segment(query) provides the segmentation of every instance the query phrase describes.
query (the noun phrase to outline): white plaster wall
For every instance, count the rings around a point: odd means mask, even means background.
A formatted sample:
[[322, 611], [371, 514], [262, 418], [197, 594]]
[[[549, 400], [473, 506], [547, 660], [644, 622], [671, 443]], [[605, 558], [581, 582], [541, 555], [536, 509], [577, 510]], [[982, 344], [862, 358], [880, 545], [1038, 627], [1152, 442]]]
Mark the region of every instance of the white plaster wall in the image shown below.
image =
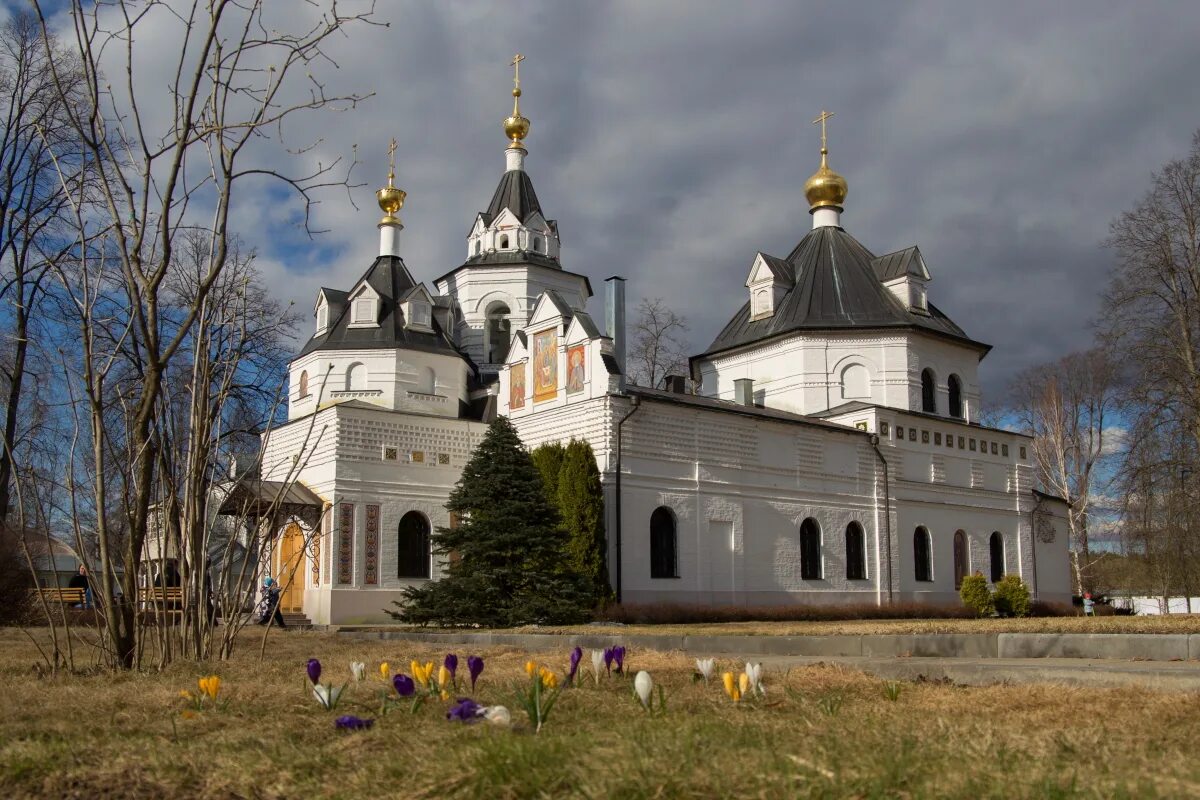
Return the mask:
[[[367, 350], [320, 350], [296, 360], [290, 365], [288, 419], [292, 420], [311, 413], [318, 407], [349, 400], [357, 400], [393, 410], [405, 410], [451, 417], [458, 417], [461, 402], [467, 401], [469, 369], [465, 361], [459, 356], [404, 349], [371, 349]], [[367, 385], [365, 391], [346, 391], [346, 371], [355, 363], [360, 363], [367, 369]], [[428, 393], [422, 383], [425, 369], [432, 370], [435, 377], [434, 392]], [[300, 397], [300, 374], [308, 371], [308, 396]]]
[[[978, 415], [978, 350], [912, 331], [871, 331], [790, 336], [699, 361], [700, 395], [735, 400], [735, 380], [746, 378], [754, 380], [755, 402], [768, 407], [808, 414], [824, 411], [854, 399], [895, 408], [920, 410], [920, 370], [931, 366], [938, 377], [938, 398], [940, 414], [948, 411], [947, 376], [954, 372], [962, 378], [964, 404], [969, 421]], [[864, 366], [869, 374], [870, 397], [842, 397], [841, 372], [852, 363]]]
[[484, 329], [488, 310], [495, 302], [503, 302], [511, 311], [511, 330], [515, 332], [527, 324], [540, 294], [547, 290], [554, 290], [574, 309], [585, 310], [588, 296], [586, 278], [542, 266], [513, 266], [509, 267], [469, 267], [460, 269], [439, 281], [436, 286], [439, 293], [453, 297], [458, 309], [458, 322], [454, 335], [457, 344], [468, 352], [477, 365], [487, 363], [484, 351]]

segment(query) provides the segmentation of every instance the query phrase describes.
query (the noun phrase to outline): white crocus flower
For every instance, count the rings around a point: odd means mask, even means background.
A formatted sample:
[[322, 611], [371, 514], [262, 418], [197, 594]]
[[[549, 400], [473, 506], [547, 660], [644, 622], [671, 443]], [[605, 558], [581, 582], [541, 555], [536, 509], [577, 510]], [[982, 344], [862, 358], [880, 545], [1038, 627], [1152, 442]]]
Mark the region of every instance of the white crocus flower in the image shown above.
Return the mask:
[[511, 724], [511, 716], [509, 710], [503, 706], [498, 705], [486, 707], [483, 712], [483, 716], [488, 722], [499, 726], [506, 727]]
[[364, 680], [366, 672], [366, 666], [364, 662], [350, 662], [350, 670], [355, 681], [360, 681]]
[[328, 710], [333, 708], [336, 704], [344, 687], [335, 687], [330, 684], [319, 684], [314, 686], [313, 691], [314, 697], [322, 706]]
[[649, 673], [643, 670], [638, 672], [634, 681], [634, 688], [637, 696], [647, 711], [650, 711], [650, 701], [653, 688], [653, 682]]
[[601, 671], [604, 661], [604, 649], [597, 650], [593, 649], [591, 655], [594, 673], [594, 678], [597, 686], [599, 683]]
[[696, 659], [695, 662], [698, 672], [702, 675], [706, 683], [707, 683], [711, 680], [714, 669], [714, 660], [712, 657], [707, 659]]
[[748, 679], [750, 690], [760, 695], [765, 695], [765, 690], [761, 684], [762, 674], [762, 663], [754, 664], [747, 662], [745, 666], [745, 673]]

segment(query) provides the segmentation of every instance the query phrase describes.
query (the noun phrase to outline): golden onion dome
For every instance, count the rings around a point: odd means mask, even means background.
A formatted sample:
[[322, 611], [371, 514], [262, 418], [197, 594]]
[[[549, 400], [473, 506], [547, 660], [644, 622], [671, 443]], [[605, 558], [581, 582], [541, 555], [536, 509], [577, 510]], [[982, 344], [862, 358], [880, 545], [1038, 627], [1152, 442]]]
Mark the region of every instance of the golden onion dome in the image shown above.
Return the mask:
[[400, 220], [396, 217], [396, 213], [403, 207], [406, 196], [406, 192], [394, 186], [394, 155], [397, 145], [396, 141], [393, 137], [388, 147], [389, 163], [389, 170], [386, 187], [378, 189], [376, 193], [378, 205], [385, 215], [379, 224], [399, 224]]
[[519, 109], [519, 98], [521, 94], [520, 88], [514, 88], [512, 92], [514, 99], [514, 105], [513, 114], [504, 120], [503, 126], [506, 136], [511, 140], [509, 148], [523, 148], [523, 140], [528, 134], [531, 125], [530, 120], [522, 116]]
[[822, 147], [821, 152], [821, 163], [819, 168], [805, 183], [804, 188], [805, 196], [812, 209], [827, 207], [834, 207], [841, 209], [844, 203], [848, 189], [847, 183], [844, 177], [829, 168], [827, 161], [828, 148]]

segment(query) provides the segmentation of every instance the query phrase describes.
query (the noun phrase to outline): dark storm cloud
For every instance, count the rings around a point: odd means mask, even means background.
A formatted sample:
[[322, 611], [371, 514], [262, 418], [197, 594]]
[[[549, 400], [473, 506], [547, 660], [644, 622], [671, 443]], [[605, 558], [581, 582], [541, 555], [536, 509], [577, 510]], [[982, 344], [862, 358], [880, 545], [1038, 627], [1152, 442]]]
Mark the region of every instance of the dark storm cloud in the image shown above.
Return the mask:
[[340, 53], [340, 81], [378, 92], [365, 107], [325, 124], [326, 150], [343, 153], [355, 142], [364, 161], [356, 212], [342, 198], [328, 197], [318, 221], [333, 230], [314, 248], [278, 235], [263, 251], [295, 278], [286, 284], [306, 306], [317, 285], [347, 286], [364, 268], [375, 248], [375, 213], [369, 192], [383, 175], [383, 145], [392, 134], [401, 141], [397, 170], [408, 195], [402, 251], [419, 278], [429, 280], [461, 263], [473, 214], [486, 205], [504, 166], [500, 121], [511, 105], [508, 61], [515, 50], [524, 53], [522, 111], [533, 120], [527, 166], [547, 213], [561, 222], [565, 267], [589, 275], [595, 287], [614, 272], [629, 277], [631, 304], [643, 296], [663, 296], [692, 322], [693, 347], [701, 350], [743, 301], [745, 273], [757, 249], [784, 256], [811, 226], [801, 184], [817, 165], [818, 136], [810, 121], [822, 107], [837, 112], [830, 125], [831, 164], [850, 181], [844, 226], [877, 254], [918, 243], [934, 276], [930, 298], [975, 337], [996, 347], [984, 364], [985, 390], [994, 395], [1015, 370], [1086, 345], [1111, 257], [1101, 246], [1109, 221], [1145, 190], [1151, 170], [1185, 151], [1200, 120], [1200, 13], [1193, 4], [1045, 3], [532, 3], [459, 4], [383, 3], [390, 26], [348, 40]]

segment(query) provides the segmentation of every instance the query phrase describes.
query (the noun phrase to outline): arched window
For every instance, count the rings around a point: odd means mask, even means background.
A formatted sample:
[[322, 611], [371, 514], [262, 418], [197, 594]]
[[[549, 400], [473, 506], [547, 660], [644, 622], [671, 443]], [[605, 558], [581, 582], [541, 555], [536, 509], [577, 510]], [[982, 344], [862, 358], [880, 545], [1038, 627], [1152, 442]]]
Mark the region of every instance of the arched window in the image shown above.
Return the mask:
[[435, 371], [430, 367], [422, 367], [418, 373], [418, 378], [417, 391], [426, 394], [435, 394]]
[[989, 539], [990, 565], [990, 580], [994, 583], [1002, 579], [1005, 573], [1005, 559], [1003, 539], [999, 532], [993, 532]]
[[308, 378], [308, 374], [306, 370], [301, 372], [299, 379], [299, 397], [304, 398], [309, 395]]
[[925, 368], [921, 374], [922, 400], [922, 411], [928, 413], [937, 413], [935, 383], [935, 378], [932, 370]]
[[677, 578], [677, 550], [676, 521], [673, 513], [668, 507], [659, 507], [651, 514], [650, 525], [650, 546], [651, 578]]
[[419, 511], [409, 511], [402, 518], [398, 526], [397, 543], [397, 574], [399, 578], [426, 579], [430, 578], [430, 532], [431, 528], [429, 520]]
[[365, 365], [359, 362], [355, 362], [347, 368], [345, 382], [345, 389], [348, 391], [361, 391], [367, 389], [367, 371]]
[[533, 248], [535, 251], [540, 253], [543, 252], [543, 239], [539, 236], [535, 236], [533, 242]]
[[845, 532], [846, 546], [846, 579], [851, 580], [866, 580], [865, 536], [862, 526], [856, 521], [852, 521], [847, 527]]
[[954, 534], [953, 545], [955, 589], [960, 589], [963, 580], [968, 573], [968, 552], [966, 536], [964, 531], [959, 530]]
[[861, 364], [850, 364], [841, 371], [841, 390], [842, 398], [847, 400], [854, 399], [870, 398], [869, 375], [867, 368]]
[[962, 390], [960, 377], [952, 373], [948, 378], [948, 411], [950, 416], [958, 418], [964, 418], [962, 398]]
[[499, 240], [499, 249], [509, 249], [509, 237], [506, 235], [502, 235]]
[[509, 318], [510, 310], [505, 303], [496, 303], [488, 309], [485, 329], [487, 356], [487, 363], [499, 363], [506, 355], [510, 341], [511, 322]]
[[818, 580], [822, 578], [821, 550], [821, 534], [819, 525], [814, 518], [805, 518], [800, 527], [801, 578], [805, 580]]
[[915, 580], [921, 582], [933, 581], [931, 537], [927, 529], [922, 526], [916, 529], [913, 536]]

